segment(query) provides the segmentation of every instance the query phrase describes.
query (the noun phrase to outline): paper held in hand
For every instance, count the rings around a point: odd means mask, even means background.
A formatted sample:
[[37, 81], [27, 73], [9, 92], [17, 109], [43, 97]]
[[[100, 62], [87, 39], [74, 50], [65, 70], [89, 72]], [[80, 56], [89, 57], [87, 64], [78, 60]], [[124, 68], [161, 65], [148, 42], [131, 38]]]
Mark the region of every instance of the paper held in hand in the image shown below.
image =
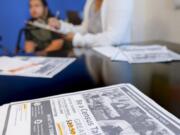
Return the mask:
[[36, 21], [32, 22], [30, 21], [26, 23], [28, 24], [35, 27], [47, 30], [60, 34], [62, 34], [60, 31], [52, 27], [47, 24], [41, 23]]

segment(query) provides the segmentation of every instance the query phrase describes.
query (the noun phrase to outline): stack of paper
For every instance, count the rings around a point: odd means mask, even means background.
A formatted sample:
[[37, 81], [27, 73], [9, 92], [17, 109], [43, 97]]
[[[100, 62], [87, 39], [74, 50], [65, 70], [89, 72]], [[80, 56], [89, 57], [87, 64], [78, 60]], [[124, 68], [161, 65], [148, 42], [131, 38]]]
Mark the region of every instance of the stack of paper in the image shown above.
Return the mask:
[[36, 57], [0, 57], [0, 75], [20, 76], [31, 77], [50, 78], [51, 78], [64, 69], [69, 65], [76, 59], [72, 58], [54, 58]]
[[180, 135], [180, 120], [162, 108], [160, 106], [140, 92], [137, 88], [129, 84], [121, 84], [117, 85], [75, 93], [60, 95], [58, 96], [35, 100], [16, 103], [14, 103], [1, 107], [0, 114], [0, 135], [10, 135], [14, 134], [19, 135]]
[[112, 60], [117, 61], [127, 61], [130, 63], [146, 63], [163, 62], [167, 62], [175, 60], [180, 60], [180, 55], [168, 49], [164, 46], [154, 45], [150, 45], [152, 46], [131, 46], [111, 47], [100, 47], [92, 48], [99, 53], [108, 57]]

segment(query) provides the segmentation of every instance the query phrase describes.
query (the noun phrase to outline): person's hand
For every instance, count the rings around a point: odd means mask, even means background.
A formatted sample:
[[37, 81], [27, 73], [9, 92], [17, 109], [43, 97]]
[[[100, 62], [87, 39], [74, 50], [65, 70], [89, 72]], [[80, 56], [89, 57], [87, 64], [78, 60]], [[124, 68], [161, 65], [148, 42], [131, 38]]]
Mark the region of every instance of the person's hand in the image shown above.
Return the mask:
[[39, 51], [35, 53], [37, 57], [38, 56], [47, 56], [47, 52], [45, 51]]
[[56, 29], [60, 29], [61, 28], [61, 24], [59, 20], [56, 18], [52, 18], [48, 19], [48, 25], [53, 28]]
[[68, 41], [72, 42], [75, 35], [74, 33], [69, 33], [65, 36], [65, 40]]

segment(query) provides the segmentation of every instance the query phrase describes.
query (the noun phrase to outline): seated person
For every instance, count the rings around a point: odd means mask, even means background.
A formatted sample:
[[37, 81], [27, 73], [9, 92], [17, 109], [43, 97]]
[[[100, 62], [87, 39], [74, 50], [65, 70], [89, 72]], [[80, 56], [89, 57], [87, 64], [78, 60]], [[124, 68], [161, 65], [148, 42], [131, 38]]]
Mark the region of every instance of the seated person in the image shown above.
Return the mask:
[[57, 20], [56, 18], [50, 18], [49, 21], [49, 25], [54, 28], [58, 29], [62, 34], [66, 35], [65, 39], [68, 41], [71, 41], [74, 47], [88, 47], [101, 46], [118, 45], [131, 42], [131, 26], [133, 15], [134, 0], [86, 0], [86, 2], [84, 12], [84, 17], [83, 21], [81, 25], [73, 25], [69, 23], [65, 22], [61, 20]]
[[[60, 37], [60, 35], [50, 31], [38, 28], [36, 28], [33, 26], [27, 25], [26, 27], [27, 29], [25, 33], [25, 52], [28, 53], [34, 53], [39, 56], [45, 56], [49, 53], [57, 52], [62, 49], [63, 45], [63, 41]], [[47, 23], [49, 18], [53, 16], [49, 10], [48, 7], [46, 0], [30, 0], [30, 13], [32, 18], [28, 21], [34, 22], [32, 21], [38, 21], [42, 23]]]

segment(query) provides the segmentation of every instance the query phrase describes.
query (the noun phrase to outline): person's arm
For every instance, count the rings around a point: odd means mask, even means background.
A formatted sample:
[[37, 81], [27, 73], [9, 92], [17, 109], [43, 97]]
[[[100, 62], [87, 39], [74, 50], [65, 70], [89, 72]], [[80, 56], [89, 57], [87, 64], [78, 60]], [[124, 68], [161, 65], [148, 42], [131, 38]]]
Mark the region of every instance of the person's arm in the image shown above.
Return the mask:
[[25, 41], [25, 48], [24, 46], [25, 53], [34, 53], [35, 52], [36, 44], [32, 41]]
[[[72, 39], [73, 43], [74, 46], [78, 46], [82, 47], [86, 46], [88, 47], [97, 46], [101, 46], [116, 45], [124, 42], [124, 39], [125, 37], [131, 22], [133, 11], [133, 0], [106, 0], [103, 4], [104, 7], [107, 8], [105, 13], [103, 14], [106, 15], [104, 22], [104, 24], [106, 24], [105, 30], [101, 33], [97, 34], [87, 34], [83, 35], [79, 33], [75, 33]], [[71, 36], [72, 38], [72, 33]]]
[[57, 40], [53, 40], [50, 45], [46, 48], [45, 49], [44, 51], [47, 53], [59, 50], [63, 47], [63, 40], [61, 39], [55, 39]]
[[64, 21], [61, 20], [60, 23], [61, 25], [60, 32], [64, 34], [67, 34], [71, 32], [72, 33], [79, 33], [83, 34], [87, 33], [87, 26], [85, 25], [87, 25], [85, 21], [83, 21], [81, 25], [74, 25], [70, 23], [68, 23]]
[[61, 33], [66, 35], [67, 34], [71, 32], [72, 33], [79, 33], [83, 34], [87, 33], [88, 18], [89, 16], [88, 14], [89, 8], [93, 0], [89, 0], [85, 2], [87, 3], [86, 4], [84, 10], [84, 16], [83, 21], [81, 25], [74, 25], [70, 23], [60, 20], [60, 21], [55, 18], [51, 18], [50, 17], [49, 22], [48, 24], [52, 27], [59, 30]]
[[57, 51], [61, 49], [63, 45], [63, 40], [59, 39], [55, 39], [57, 40], [53, 40], [51, 43], [50, 45], [49, 43], [49, 46], [45, 48], [45, 49], [41, 51], [37, 51], [35, 54], [38, 56], [47, 56], [48, 54], [49, 53], [55, 51]]
[[[36, 41], [35, 43], [34, 36], [32, 34], [30, 29], [28, 30], [26, 30], [25, 33], [25, 42], [24, 49], [25, 53], [34, 53], [37, 46]], [[31, 26], [27, 25], [26, 28]], [[32, 28], [33, 30], [33, 27]]]
[[87, 32], [87, 26], [86, 26], [87, 24], [85, 20], [83, 21], [81, 25], [74, 25], [70, 23], [66, 22], [62, 20], [58, 20], [55, 18], [50, 18], [48, 23], [51, 27], [56, 29], [60, 31], [59, 32], [65, 35], [71, 32], [75, 33], [79, 33], [83, 34]]

